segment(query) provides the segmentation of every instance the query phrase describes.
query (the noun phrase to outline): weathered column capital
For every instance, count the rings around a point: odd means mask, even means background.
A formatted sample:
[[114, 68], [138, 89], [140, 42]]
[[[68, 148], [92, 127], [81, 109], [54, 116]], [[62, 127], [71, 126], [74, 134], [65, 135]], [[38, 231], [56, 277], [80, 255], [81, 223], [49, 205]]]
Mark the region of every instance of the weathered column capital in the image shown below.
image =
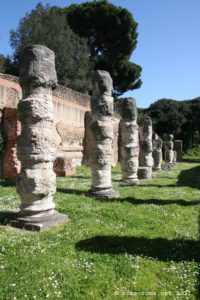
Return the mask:
[[124, 121], [129, 121], [129, 122], [133, 121], [137, 121], [137, 111], [136, 100], [134, 98], [129, 97], [129, 98], [124, 98], [121, 104], [121, 119]]
[[55, 68], [55, 55], [53, 51], [46, 47], [41, 45], [32, 45], [25, 48], [22, 52], [20, 56], [19, 79], [20, 84], [23, 89], [47, 88], [54, 89], [57, 85], [57, 76]]
[[113, 85], [113, 81], [109, 73], [109, 72], [102, 70], [97, 70], [93, 72], [92, 76], [92, 80], [93, 90], [92, 95], [93, 99], [96, 98], [98, 98], [97, 99], [103, 95], [111, 96], [112, 95]]

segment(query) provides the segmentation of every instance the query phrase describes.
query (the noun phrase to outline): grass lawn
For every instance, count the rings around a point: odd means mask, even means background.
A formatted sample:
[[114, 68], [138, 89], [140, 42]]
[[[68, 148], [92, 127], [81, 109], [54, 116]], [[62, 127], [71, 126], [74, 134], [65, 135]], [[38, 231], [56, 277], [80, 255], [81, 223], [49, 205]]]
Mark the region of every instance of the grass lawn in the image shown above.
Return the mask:
[[[83, 167], [78, 168], [76, 175], [64, 178], [58, 178], [55, 199], [56, 204], [59, 211], [68, 215], [70, 221], [66, 224], [41, 233], [25, 233], [17, 232], [8, 226], [0, 226], [0, 300], [49, 299], [71, 300], [126, 299], [200, 299], [200, 269], [198, 264], [200, 260], [199, 223], [200, 185], [200, 162], [183, 162], [178, 164], [170, 171], [157, 172], [152, 180], [143, 180], [140, 185], [135, 187], [120, 187], [120, 181], [121, 175], [119, 166], [113, 169], [113, 181], [115, 189], [120, 190], [120, 198], [110, 201], [104, 201], [85, 196], [84, 192], [90, 188], [90, 175], [89, 170]], [[12, 212], [16, 211], [19, 203], [19, 197], [16, 193], [15, 188], [1, 181], [0, 196], [0, 223], [3, 224], [5, 219], [12, 217]]]

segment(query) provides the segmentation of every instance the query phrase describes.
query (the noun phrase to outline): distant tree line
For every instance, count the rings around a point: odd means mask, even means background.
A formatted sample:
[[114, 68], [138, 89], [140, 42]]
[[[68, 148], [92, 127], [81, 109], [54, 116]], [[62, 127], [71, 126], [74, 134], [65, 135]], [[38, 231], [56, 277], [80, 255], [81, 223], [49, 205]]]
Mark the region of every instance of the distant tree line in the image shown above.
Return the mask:
[[137, 24], [128, 10], [114, 5], [105, 0], [101, 0], [76, 4], [64, 8], [45, 6], [39, 2], [34, 9], [19, 21], [19, 26], [15, 29], [11, 30], [10, 41], [14, 53], [12, 58], [0, 56], [0, 72], [11, 73], [9, 74], [18, 75], [18, 68], [20, 53], [25, 46], [36, 43], [45, 45], [54, 51], [56, 55], [56, 66], [59, 83], [79, 91], [87, 93], [91, 93], [91, 85], [90, 80], [92, 71], [98, 69], [103, 69], [109, 71], [113, 79], [114, 85], [114, 95], [118, 96], [129, 90], [132, 90], [140, 87], [142, 83], [140, 77], [142, 68], [129, 60], [137, 44]]
[[[64, 8], [45, 6], [40, 2], [30, 13], [28, 13], [20, 20], [17, 28], [11, 30], [10, 37], [10, 42], [14, 52], [12, 57], [0, 55], [0, 72], [19, 76], [19, 59], [22, 49], [27, 45], [36, 43], [45, 45], [54, 51], [56, 56], [56, 66], [59, 83], [66, 86], [81, 92], [87, 93], [91, 93], [91, 74], [93, 70], [102, 69], [109, 71], [113, 79], [114, 87], [114, 96], [118, 97], [125, 92], [139, 88], [142, 83], [140, 76], [143, 68], [130, 61], [131, 55], [137, 45], [137, 24], [129, 11], [123, 8], [114, 5], [105, 0], [91, 1], [80, 4], [74, 4]], [[144, 114], [148, 114], [152, 119], [155, 132], [162, 137], [166, 133], [173, 133], [176, 139], [182, 139], [185, 148], [199, 141], [200, 129], [200, 97], [193, 100], [179, 101], [168, 99], [161, 99], [150, 105], [149, 109], [139, 109], [139, 121]]]
[[162, 139], [165, 133], [169, 134], [171, 133], [174, 135], [175, 139], [179, 139], [183, 140], [184, 149], [188, 148], [192, 145], [200, 142], [200, 97], [191, 100], [178, 101], [169, 99], [161, 99], [152, 104], [146, 109], [138, 109], [139, 113], [139, 121], [141, 121], [143, 115], [148, 114], [152, 119], [154, 132], [155, 131]]

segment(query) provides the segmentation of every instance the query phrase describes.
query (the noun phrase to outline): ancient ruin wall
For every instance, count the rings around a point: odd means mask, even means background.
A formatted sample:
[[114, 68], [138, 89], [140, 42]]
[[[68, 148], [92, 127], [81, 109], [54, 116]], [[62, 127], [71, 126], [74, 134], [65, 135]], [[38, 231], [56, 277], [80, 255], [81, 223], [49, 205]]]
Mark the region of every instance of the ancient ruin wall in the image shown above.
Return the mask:
[[[59, 151], [70, 160], [70, 164], [75, 165], [80, 163], [82, 159], [82, 143], [84, 135], [84, 116], [86, 111], [90, 110], [90, 98], [89, 96], [72, 90], [62, 86], [58, 86], [53, 92], [54, 114], [54, 119], [56, 126], [58, 135], [57, 138], [59, 144]], [[22, 96], [21, 88], [20, 87], [18, 77], [0, 73], [0, 108], [1, 112], [6, 109], [7, 118], [9, 121], [12, 114], [12, 109], [16, 109], [18, 103]], [[16, 155], [11, 154], [16, 152], [13, 148], [8, 154], [5, 146], [3, 157], [3, 165], [7, 164], [5, 161], [9, 160], [9, 166], [12, 167], [14, 174], [10, 170], [7, 179], [15, 177], [17, 161], [16, 163]], [[4, 130], [4, 132], [6, 143], [10, 140], [14, 143], [13, 138], [7, 130]], [[12, 126], [19, 128], [19, 124], [16, 118]], [[5, 129], [9, 126], [4, 119], [5, 124], [3, 126]], [[10, 118], [8, 115], [10, 110]]]

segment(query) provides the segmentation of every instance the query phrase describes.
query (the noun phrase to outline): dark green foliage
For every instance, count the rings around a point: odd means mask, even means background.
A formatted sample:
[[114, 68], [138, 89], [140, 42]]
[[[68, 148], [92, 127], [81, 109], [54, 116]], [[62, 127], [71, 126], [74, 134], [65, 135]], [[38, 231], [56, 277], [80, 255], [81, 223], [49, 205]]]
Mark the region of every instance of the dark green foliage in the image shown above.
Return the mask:
[[159, 135], [163, 137], [165, 133], [172, 133], [176, 139], [183, 139], [184, 148], [186, 149], [195, 143], [199, 143], [200, 129], [200, 98], [197, 98], [193, 100], [178, 101], [169, 99], [162, 99], [157, 101], [149, 106], [149, 108], [144, 110], [142, 109], [139, 110], [139, 115], [141, 116], [145, 113], [149, 115], [152, 118], [154, 131]]
[[55, 52], [56, 58], [56, 67], [59, 83], [82, 92], [87, 92], [90, 88], [90, 80], [91, 64], [89, 60], [89, 51], [86, 39], [78, 37], [69, 27], [66, 21], [65, 16], [59, 8], [54, 7], [44, 6], [40, 3], [30, 13], [20, 20], [18, 28], [15, 30], [11, 30], [11, 35], [10, 37], [11, 45], [14, 50], [14, 58], [17, 64], [22, 49], [29, 44], [41, 44], [47, 46]]
[[75, 33], [82, 37], [84, 37], [88, 39], [90, 50], [91, 60], [94, 64], [94, 69], [100, 69], [109, 71], [114, 82], [114, 94], [117, 96], [122, 94], [128, 90], [132, 90], [140, 87], [142, 82], [140, 78], [141, 72], [141, 67], [129, 61], [131, 55], [137, 44], [137, 24], [129, 11], [123, 8], [115, 6], [107, 1], [103, 0], [101, 1], [95, 1], [72, 5], [64, 9], [68, 23]]
[[200, 144], [196, 144], [198, 145], [194, 145], [190, 148], [188, 150], [185, 154], [184, 157], [186, 159], [190, 159], [188, 158], [192, 159], [191, 158], [195, 160], [196, 159], [198, 159], [199, 161], [200, 157]]
[[14, 50], [14, 64], [10, 69], [10, 73], [17, 75], [19, 56], [22, 49], [27, 45], [36, 43], [45, 45], [54, 51], [56, 55], [56, 66], [59, 83], [67, 86], [82, 92], [89, 92], [91, 88], [90, 82], [91, 69], [99, 69], [109, 71], [114, 82], [114, 94], [117, 96], [122, 94], [128, 90], [132, 90], [140, 87], [142, 83], [140, 78], [141, 72], [141, 67], [129, 61], [131, 55], [137, 44], [137, 24], [134, 20], [130, 12], [120, 7], [117, 7], [104, 0], [100, 1], [87, 2], [79, 5], [72, 5], [64, 9], [54, 7], [44, 6], [40, 3], [28, 14], [20, 20], [17, 30], [11, 30], [10, 44]]
[[139, 126], [141, 126], [144, 118], [144, 116], [148, 115], [147, 110], [148, 109], [138, 108], [137, 109], [138, 117], [137, 118], [137, 122]]
[[184, 116], [177, 101], [165, 99], [162, 99], [150, 105], [149, 110], [148, 108], [148, 113], [151, 117], [154, 123], [154, 128], [156, 132], [160, 135], [163, 135], [163, 133], [167, 133], [169, 134], [171, 133], [177, 136], [179, 135], [181, 131], [181, 127], [185, 120]]
[[6, 64], [6, 58], [2, 55], [0, 55], [0, 73], [4, 73], [5, 72]]
[[8, 56], [4, 57], [6, 56], [0, 55], [0, 73], [12, 74], [13, 75], [18, 75], [18, 68], [16, 64], [12, 62], [10, 57]]

